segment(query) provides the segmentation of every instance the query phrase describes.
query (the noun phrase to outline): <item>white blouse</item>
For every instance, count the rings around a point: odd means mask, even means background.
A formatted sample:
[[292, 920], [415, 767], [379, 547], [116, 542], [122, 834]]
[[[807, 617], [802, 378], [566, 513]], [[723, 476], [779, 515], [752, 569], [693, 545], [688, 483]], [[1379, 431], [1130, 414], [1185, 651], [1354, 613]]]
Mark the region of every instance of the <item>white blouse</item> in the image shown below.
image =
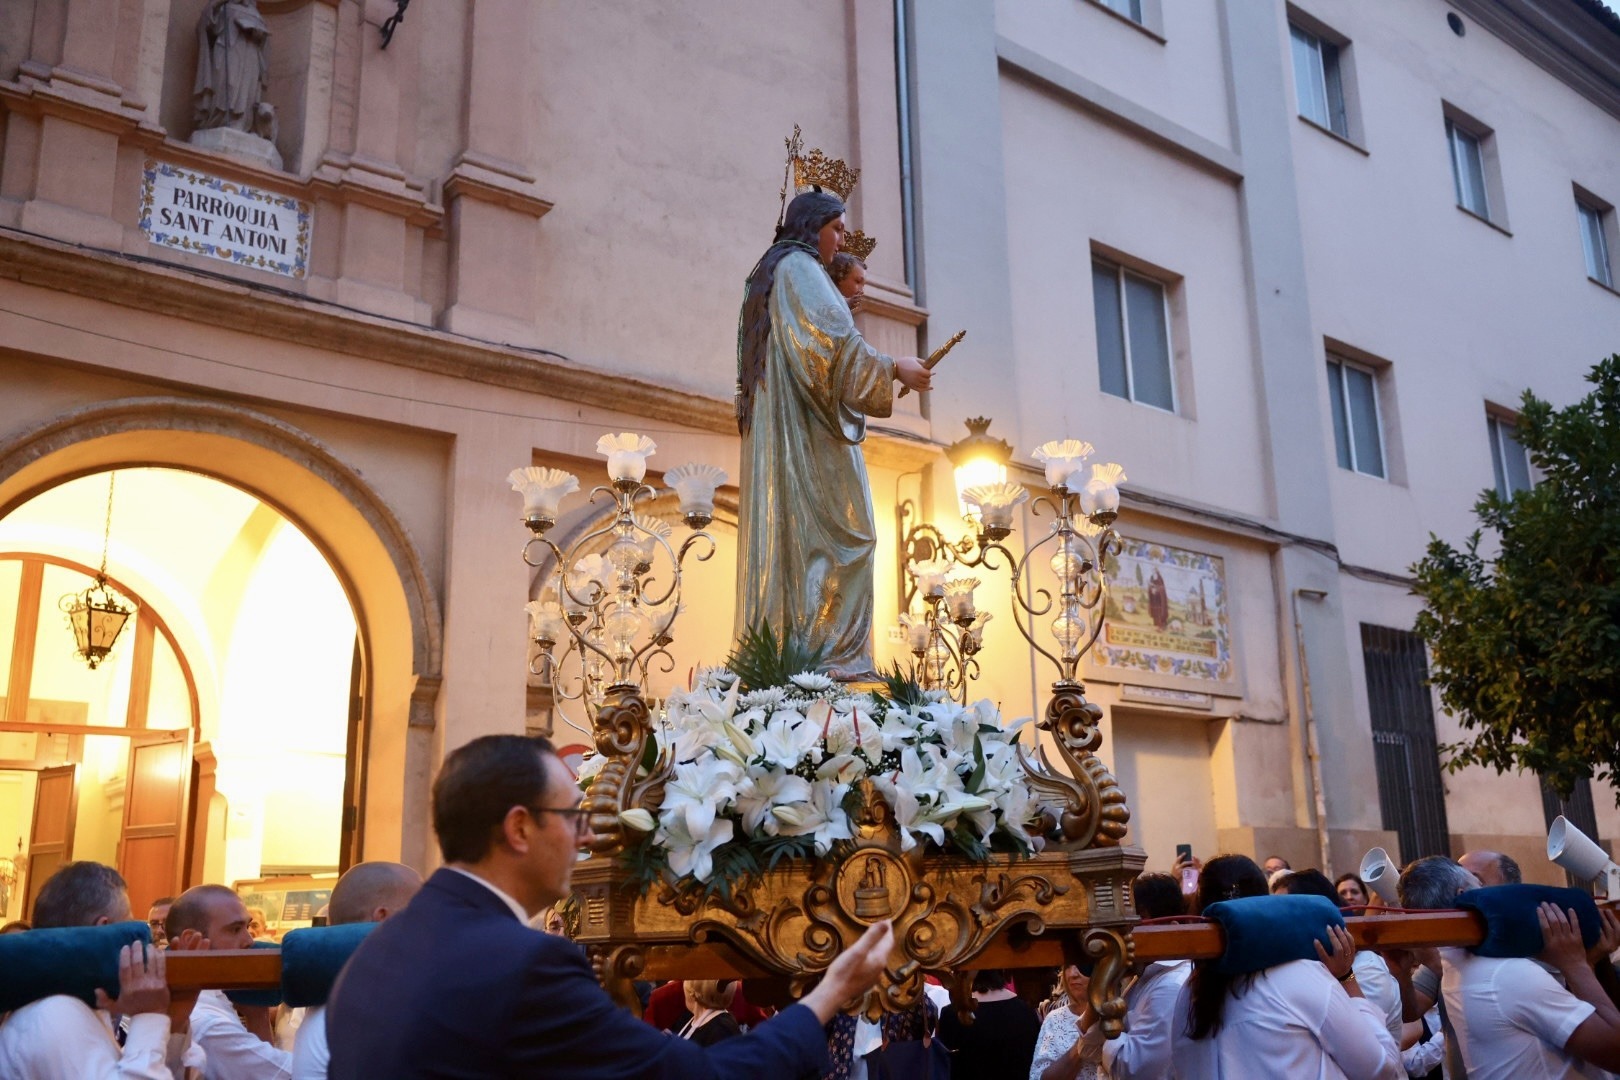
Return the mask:
[[[1046, 1068], [1072, 1049], [1075, 1043], [1081, 1036], [1078, 1026], [1078, 1017], [1068, 1006], [1062, 1005], [1051, 1009], [1043, 1022], [1031, 1066], [1030, 1080], [1039, 1080]], [[1103, 1075], [1097, 1063], [1083, 1063], [1078, 1074], [1078, 1080], [1103, 1080]]]
[[1173, 1053], [1175, 1075], [1182, 1080], [1233, 1080], [1261, 1075], [1303, 1080], [1406, 1080], [1406, 1072], [1380, 1010], [1364, 998], [1351, 998], [1318, 960], [1296, 960], [1257, 973], [1248, 988], [1228, 996], [1219, 1033], [1193, 1041], [1184, 1031], [1192, 987], [1189, 981], [1177, 1001]]

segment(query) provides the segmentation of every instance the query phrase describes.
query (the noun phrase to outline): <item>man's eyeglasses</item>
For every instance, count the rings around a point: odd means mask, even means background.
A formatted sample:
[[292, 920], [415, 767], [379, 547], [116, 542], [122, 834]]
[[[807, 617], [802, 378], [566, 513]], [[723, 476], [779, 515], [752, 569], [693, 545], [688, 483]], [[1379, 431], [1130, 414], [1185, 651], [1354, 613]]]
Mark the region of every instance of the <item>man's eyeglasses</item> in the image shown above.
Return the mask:
[[588, 816], [590, 811], [580, 807], [568, 808], [557, 808], [533, 806], [525, 807], [531, 816], [537, 818], [540, 814], [547, 813], [559, 814], [572, 818], [576, 836], [584, 836], [588, 831]]

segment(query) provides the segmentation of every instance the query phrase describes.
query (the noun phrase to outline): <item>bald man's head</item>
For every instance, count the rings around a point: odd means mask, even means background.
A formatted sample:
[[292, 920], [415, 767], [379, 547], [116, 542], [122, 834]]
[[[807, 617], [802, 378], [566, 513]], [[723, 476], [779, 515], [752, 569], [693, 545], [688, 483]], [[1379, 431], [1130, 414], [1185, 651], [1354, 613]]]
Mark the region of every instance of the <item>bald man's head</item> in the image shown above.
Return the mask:
[[329, 925], [335, 925], [379, 921], [402, 909], [422, 886], [422, 879], [416, 871], [402, 864], [383, 861], [360, 863], [343, 874], [334, 887], [328, 905]]
[[1486, 850], [1468, 852], [1458, 860], [1459, 864], [1477, 877], [1484, 886], [1491, 886], [1507, 884], [1518, 884], [1522, 882], [1522, 873], [1516, 861], [1503, 853]]

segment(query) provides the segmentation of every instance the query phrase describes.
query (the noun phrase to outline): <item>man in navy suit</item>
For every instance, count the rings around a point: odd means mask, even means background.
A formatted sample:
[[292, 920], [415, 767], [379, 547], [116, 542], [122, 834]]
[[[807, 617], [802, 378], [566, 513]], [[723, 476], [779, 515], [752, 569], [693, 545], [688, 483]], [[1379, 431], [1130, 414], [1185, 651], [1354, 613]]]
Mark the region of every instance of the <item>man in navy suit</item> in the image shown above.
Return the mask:
[[566, 896], [584, 825], [579, 789], [547, 740], [520, 736], [484, 736], [449, 754], [433, 788], [433, 822], [445, 862], [404, 909], [373, 930], [346, 966], [326, 1006], [332, 1080], [513, 1077], [580, 1078], [790, 1078], [820, 1075], [828, 1066], [824, 1025], [844, 1003], [873, 986], [893, 944], [889, 923], [876, 924], [832, 964], [819, 985], [801, 1001], [745, 1035], [705, 1048], [654, 1030], [610, 1002], [576, 944], [528, 927], [527, 920]]

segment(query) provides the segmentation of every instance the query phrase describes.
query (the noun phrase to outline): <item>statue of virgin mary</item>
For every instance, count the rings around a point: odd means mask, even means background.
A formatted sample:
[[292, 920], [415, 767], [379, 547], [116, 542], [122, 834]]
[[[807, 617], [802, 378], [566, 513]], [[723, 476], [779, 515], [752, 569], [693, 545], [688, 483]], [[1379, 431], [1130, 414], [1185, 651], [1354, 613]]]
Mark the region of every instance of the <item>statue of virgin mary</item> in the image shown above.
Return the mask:
[[736, 629], [739, 636], [764, 622], [779, 636], [821, 651], [823, 672], [847, 680], [872, 677], [873, 559], [876, 536], [862, 445], [868, 417], [891, 415], [897, 379], [916, 390], [928, 389], [929, 373], [916, 357], [890, 358], [866, 343], [826, 269], [843, 238], [845, 205], [836, 195], [810, 190], [791, 200], [775, 240], [751, 272], [739, 320], [737, 412], [742, 439]]

